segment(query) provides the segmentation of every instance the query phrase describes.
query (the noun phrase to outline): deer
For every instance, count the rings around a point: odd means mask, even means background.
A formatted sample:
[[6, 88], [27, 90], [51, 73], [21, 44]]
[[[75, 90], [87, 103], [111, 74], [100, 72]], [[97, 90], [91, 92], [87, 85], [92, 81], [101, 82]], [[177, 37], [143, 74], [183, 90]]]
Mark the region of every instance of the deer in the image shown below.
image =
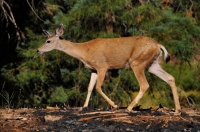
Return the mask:
[[119, 69], [124, 68], [128, 66], [132, 69], [135, 75], [140, 87], [139, 92], [126, 109], [131, 112], [133, 108], [137, 104], [149, 87], [145, 74], [145, 70], [157, 76], [168, 84], [171, 88], [175, 105], [174, 115], [180, 114], [181, 107], [179, 101], [177, 87], [175, 83], [175, 78], [171, 75], [162, 69], [159, 63], [159, 59], [162, 54], [166, 63], [170, 61], [170, 57], [165, 47], [152, 38], [145, 36], [136, 36], [113, 38], [99, 38], [88, 41], [87, 42], [79, 43], [72, 42], [64, 39], [60, 39], [60, 37], [64, 32], [64, 27], [61, 23], [56, 30], [56, 34], [54, 35], [47, 31], [43, 30], [48, 37], [44, 44], [39, 47], [37, 51], [40, 54], [54, 50], [58, 50], [63, 52], [79, 60], [84, 64], [86, 68], [92, 70], [91, 76], [88, 88], [87, 95], [83, 108], [88, 107], [89, 102], [91, 94], [96, 83], [96, 90], [106, 101], [112, 108], [118, 108], [118, 106], [110, 99], [105, 95], [101, 88], [105, 77], [106, 72], [111, 69]]

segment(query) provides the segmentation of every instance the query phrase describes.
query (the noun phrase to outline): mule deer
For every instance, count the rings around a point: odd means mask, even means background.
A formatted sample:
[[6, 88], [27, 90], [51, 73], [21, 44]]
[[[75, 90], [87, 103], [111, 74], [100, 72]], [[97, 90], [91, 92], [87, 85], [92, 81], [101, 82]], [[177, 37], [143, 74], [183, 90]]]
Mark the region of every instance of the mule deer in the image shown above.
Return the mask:
[[65, 52], [71, 56], [76, 58], [83, 62], [86, 68], [91, 69], [97, 71], [97, 73], [93, 72], [91, 75], [91, 77], [88, 89], [88, 93], [83, 107], [87, 107], [89, 102], [90, 97], [94, 86], [96, 82], [96, 90], [112, 107], [117, 108], [118, 106], [105, 95], [101, 89], [102, 84], [106, 73], [108, 69], [117, 69], [126, 67], [127, 65], [131, 67], [135, 75], [140, 86], [140, 89], [138, 94], [135, 98], [126, 109], [130, 112], [132, 109], [138, 102], [145, 92], [149, 87], [149, 85], [147, 81], [144, 73], [145, 69], [154, 74], [169, 84], [172, 90], [174, 102], [175, 102], [175, 113], [178, 114], [180, 109], [181, 109], [178, 97], [177, 88], [175, 84], [175, 78], [169, 74], [162, 69], [159, 64], [159, 58], [164, 52], [164, 58], [167, 63], [170, 59], [170, 58], [166, 49], [152, 38], [141, 36], [128, 37], [114, 38], [100, 38], [92, 40], [87, 42], [81, 43], [75, 43], [65, 40], [58, 39], [64, 33], [64, 29], [62, 23], [56, 30], [56, 35], [51, 35], [48, 31], [44, 31], [48, 38], [42, 46], [38, 48], [37, 52], [41, 54], [55, 49]]

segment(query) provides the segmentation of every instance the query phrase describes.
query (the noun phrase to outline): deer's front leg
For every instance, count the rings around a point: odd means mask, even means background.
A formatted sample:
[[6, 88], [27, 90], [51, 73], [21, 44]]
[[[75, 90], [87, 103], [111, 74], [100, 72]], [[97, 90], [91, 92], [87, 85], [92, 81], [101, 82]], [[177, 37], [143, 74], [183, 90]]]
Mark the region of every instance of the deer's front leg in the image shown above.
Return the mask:
[[88, 87], [88, 91], [86, 99], [83, 107], [88, 107], [89, 102], [91, 94], [93, 90], [95, 84], [98, 76], [97, 73], [92, 73], [91, 75], [90, 82]]
[[101, 87], [105, 77], [105, 74], [107, 70], [99, 70], [98, 72], [98, 76], [97, 80], [96, 89], [99, 94], [114, 108], [116, 108], [119, 106], [115, 105], [115, 103], [108, 98], [102, 91]]

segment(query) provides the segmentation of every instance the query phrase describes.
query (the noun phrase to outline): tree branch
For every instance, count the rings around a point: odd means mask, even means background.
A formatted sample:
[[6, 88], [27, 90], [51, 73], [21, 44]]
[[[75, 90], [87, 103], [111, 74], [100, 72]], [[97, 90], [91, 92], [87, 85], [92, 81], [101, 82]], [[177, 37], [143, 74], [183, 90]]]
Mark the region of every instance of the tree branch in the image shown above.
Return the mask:
[[19, 36], [23, 34], [19, 29], [19, 27], [18, 27], [13, 14], [11, 9], [9, 5], [6, 1], [2, 0], [1, 3], [1, 7], [3, 11], [3, 14], [6, 20], [6, 27], [8, 27], [9, 23], [9, 21], [13, 24], [16, 30], [17, 42], [17, 46], [21, 41], [21, 37]]
[[42, 21], [42, 22], [46, 22], [44, 20], [40, 18], [34, 10], [32, 6], [30, 4], [28, 0], [26, 0], [29, 6], [38, 19]]

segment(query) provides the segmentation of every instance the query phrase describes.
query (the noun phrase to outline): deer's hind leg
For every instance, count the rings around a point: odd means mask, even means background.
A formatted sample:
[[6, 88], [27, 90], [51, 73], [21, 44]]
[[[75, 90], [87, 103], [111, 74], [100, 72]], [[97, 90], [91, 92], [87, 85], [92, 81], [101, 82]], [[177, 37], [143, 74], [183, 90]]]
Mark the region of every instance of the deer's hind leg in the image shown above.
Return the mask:
[[135, 75], [138, 82], [140, 86], [140, 89], [138, 94], [137, 95], [127, 108], [129, 112], [130, 111], [131, 111], [133, 107], [137, 104], [142, 97], [143, 95], [149, 87], [149, 85], [146, 78], [144, 73], [145, 67], [141, 65], [143, 64], [139, 64], [139, 66], [137, 65], [133, 65], [132, 63], [131, 67], [134, 72]]
[[177, 92], [177, 88], [176, 86], [174, 77], [172, 76], [162, 69], [158, 63], [158, 61], [154, 61], [154, 63], [152, 63], [152, 64], [149, 68], [148, 70], [149, 72], [154, 74], [163, 80], [170, 85], [170, 86], [172, 90], [174, 100], [175, 104], [175, 114], [179, 114], [180, 109], [181, 109], [179, 101], [178, 93]]

